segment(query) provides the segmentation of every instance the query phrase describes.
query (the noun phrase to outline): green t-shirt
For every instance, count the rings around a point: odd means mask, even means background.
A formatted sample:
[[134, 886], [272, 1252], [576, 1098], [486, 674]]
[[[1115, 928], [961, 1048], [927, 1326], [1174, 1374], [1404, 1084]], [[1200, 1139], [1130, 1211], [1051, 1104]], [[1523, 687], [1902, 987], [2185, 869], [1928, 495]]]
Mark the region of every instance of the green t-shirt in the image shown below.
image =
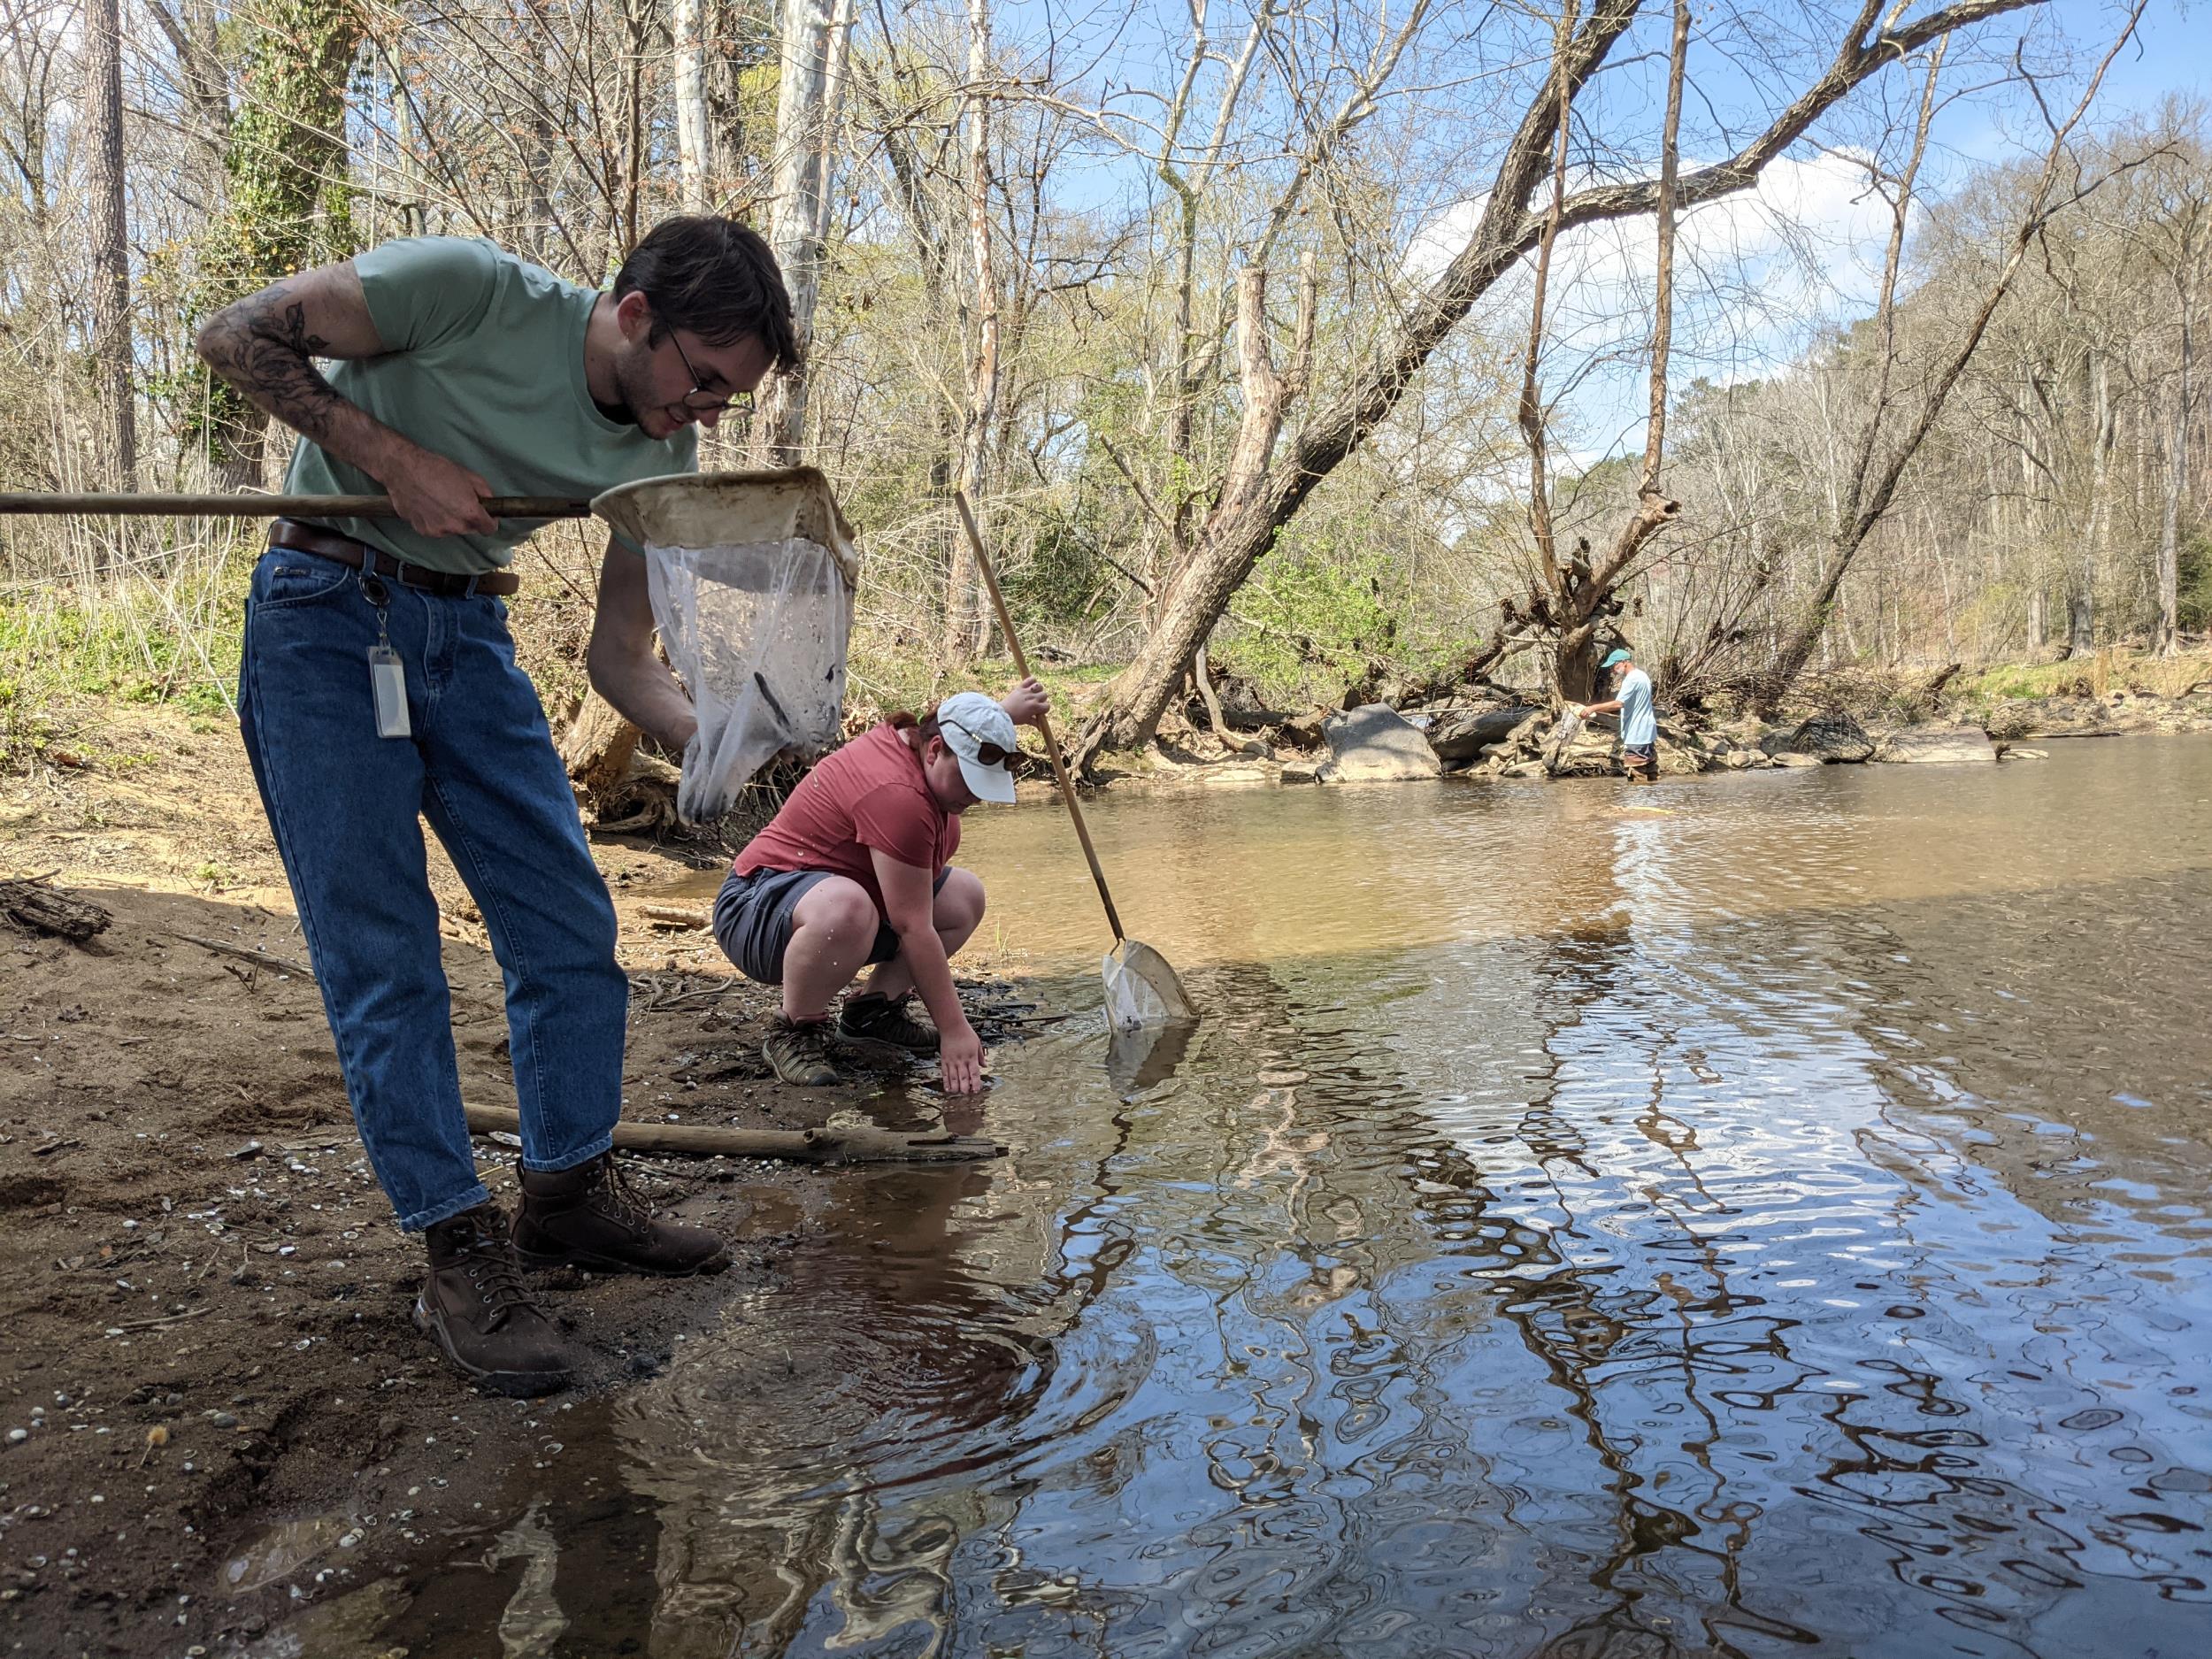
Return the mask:
[[[584, 365], [584, 334], [597, 296], [480, 240], [428, 238], [393, 241], [357, 257], [354, 262], [385, 356], [335, 364], [327, 376], [338, 393], [422, 447], [480, 474], [496, 495], [588, 498], [622, 482], [696, 471], [696, 432], [688, 426], [661, 441], [603, 414], [590, 397]], [[429, 569], [474, 575], [506, 565], [515, 546], [542, 521], [503, 520], [495, 535], [423, 537], [401, 519], [329, 519], [316, 522]], [[292, 493], [375, 494], [383, 485], [303, 438], [290, 466], [286, 487]]]

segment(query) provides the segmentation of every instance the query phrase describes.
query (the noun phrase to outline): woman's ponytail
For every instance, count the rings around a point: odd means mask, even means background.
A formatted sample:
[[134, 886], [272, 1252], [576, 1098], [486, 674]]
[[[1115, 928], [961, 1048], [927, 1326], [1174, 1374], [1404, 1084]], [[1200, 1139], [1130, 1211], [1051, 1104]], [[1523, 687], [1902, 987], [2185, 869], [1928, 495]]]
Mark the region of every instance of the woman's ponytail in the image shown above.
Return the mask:
[[935, 705], [918, 716], [905, 710], [897, 711], [889, 717], [888, 724], [901, 733], [903, 741], [918, 754], [924, 752], [929, 741], [940, 734]]

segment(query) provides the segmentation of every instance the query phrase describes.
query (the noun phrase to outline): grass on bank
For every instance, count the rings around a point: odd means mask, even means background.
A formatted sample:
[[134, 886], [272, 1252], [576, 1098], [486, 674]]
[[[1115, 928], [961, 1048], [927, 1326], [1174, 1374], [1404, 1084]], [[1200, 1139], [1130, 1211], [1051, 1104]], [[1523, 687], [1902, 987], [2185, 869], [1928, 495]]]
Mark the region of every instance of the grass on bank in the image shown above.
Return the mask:
[[2118, 690], [2173, 698], [2212, 679], [2212, 653], [2199, 650], [2165, 658], [2107, 647], [2090, 657], [2048, 663], [1993, 664], [1961, 677], [1957, 684], [1961, 695], [1978, 704], [2067, 696], [2104, 696]]
[[232, 718], [248, 576], [257, 550], [235, 537], [173, 544], [126, 543], [114, 564], [93, 579], [76, 581], [16, 580], [0, 583], [0, 770], [21, 771], [42, 757], [59, 755], [66, 764], [91, 759], [119, 768], [144, 759], [112, 751], [100, 741], [100, 722], [83, 712], [104, 702], [174, 703], [186, 710], [196, 729], [213, 730]]

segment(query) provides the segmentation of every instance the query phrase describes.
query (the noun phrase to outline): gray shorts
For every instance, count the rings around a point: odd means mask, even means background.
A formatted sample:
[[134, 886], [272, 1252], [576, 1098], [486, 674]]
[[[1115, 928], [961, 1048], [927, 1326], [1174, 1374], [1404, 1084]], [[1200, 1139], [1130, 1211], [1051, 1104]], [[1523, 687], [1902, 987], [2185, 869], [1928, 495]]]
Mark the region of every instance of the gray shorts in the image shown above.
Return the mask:
[[[775, 985], [782, 983], [784, 957], [795, 926], [795, 911], [799, 902], [814, 885], [830, 877], [830, 872], [762, 870], [743, 876], [732, 872], [718, 894], [712, 914], [713, 933], [731, 961], [749, 979], [763, 984]], [[866, 961], [872, 965], [889, 962], [898, 955], [900, 936], [879, 917], [877, 934]], [[949, 870], [937, 875], [932, 891], [941, 891]]]

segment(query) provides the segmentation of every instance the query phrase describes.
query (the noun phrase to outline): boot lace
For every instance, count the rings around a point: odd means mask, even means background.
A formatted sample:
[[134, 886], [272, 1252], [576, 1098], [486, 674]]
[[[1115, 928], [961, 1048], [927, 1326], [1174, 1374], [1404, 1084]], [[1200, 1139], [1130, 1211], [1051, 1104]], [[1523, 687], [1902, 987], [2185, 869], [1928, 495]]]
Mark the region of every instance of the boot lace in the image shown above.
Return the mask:
[[469, 1263], [465, 1274], [479, 1294], [488, 1324], [495, 1325], [513, 1310], [537, 1311], [536, 1305], [522, 1279], [519, 1262], [507, 1240], [488, 1233], [479, 1233], [463, 1247]]
[[641, 1235], [651, 1233], [654, 1225], [650, 1206], [634, 1188], [614, 1159], [608, 1156], [600, 1165], [597, 1184], [600, 1211]]

